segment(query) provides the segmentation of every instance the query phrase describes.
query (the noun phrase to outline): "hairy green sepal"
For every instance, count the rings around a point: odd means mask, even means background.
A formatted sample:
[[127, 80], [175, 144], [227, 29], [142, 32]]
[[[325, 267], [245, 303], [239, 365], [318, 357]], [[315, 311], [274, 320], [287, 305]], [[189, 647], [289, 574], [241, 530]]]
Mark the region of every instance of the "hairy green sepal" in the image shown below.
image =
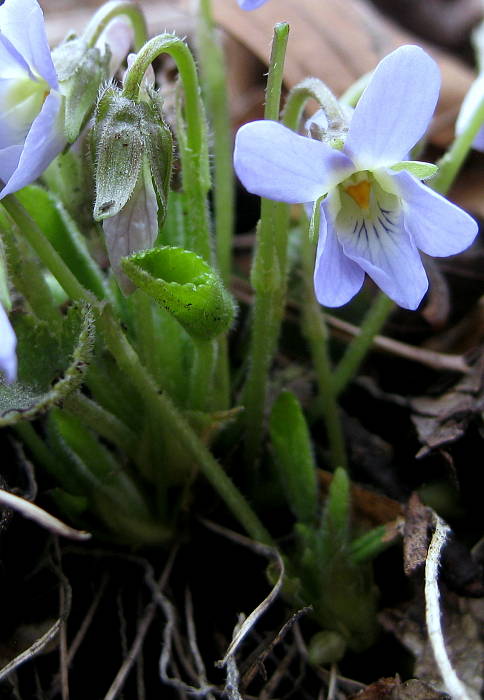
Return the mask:
[[219, 275], [197, 254], [177, 247], [163, 246], [140, 252], [123, 259], [122, 266], [125, 273], [137, 286], [148, 294], [174, 317], [192, 337], [207, 340], [214, 338], [229, 328], [235, 315], [235, 304], [229, 293], [225, 289]]
[[40, 322], [27, 315], [18, 317], [15, 321], [14, 326], [18, 341], [18, 353], [19, 361], [18, 378], [15, 383], [8, 385], [0, 381], [0, 426], [12, 425], [22, 420], [31, 420], [60, 402], [81, 385], [91, 356], [94, 339], [94, 318], [89, 305], [71, 307], [59, 333], [53, 334], [45, 322]]
[[109, 87], [104, 93], [98, 103], [92, 135], [92, 145], [96, 161], [96, 198], [94, 206], [94, 218], [99, 221], [118, 214], [132, 195], [141, 172], [143, 161], [147, 161], [159, 201], [161, 213], [160, 220], [164, 219], [172, 166], [173, 148], [171, 132], [162, 118], [160, 97], [153, 91], [149, 91], [147, 101], [134, 101], [123, 96], [117, 88]]

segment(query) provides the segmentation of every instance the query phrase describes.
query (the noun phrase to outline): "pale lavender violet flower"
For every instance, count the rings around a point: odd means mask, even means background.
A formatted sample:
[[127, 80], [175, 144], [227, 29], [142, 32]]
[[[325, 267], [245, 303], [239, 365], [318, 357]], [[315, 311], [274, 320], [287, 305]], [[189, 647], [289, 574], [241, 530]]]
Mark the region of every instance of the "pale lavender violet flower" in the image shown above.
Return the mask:
[[241, 9], [247, 10], [247, 11], [255, 9], [261, 6], [267, 2], [267, 0], [238, 0], [238, 3]]
[[[484, 72], [481, 72], [470, 88], [462, 104], [456, 123], [455, 130], [457, 136], [465, 131], [484, 97]], [[484, 125], [479, 131], [476, 136], [473, 143], [473, 148], [484, 153]]]
[[440, 87], [438, 66], [423, 50], [415, 46], [402, 46], [379, 63], [353, 114], [343, 149], [339, 152], [323, 142], [301, 136], [274, 121], [259, 121], [244, 125], [237, 134], [234, 158], [236, 172], [246, 188], [251, 192], [267, 198], [290, 203], [310, 203], [322, 198], [319, 237], [314, 278], [316, 296], [321, 304], [333, 307], [345, 304], [359, 291], [367, 273], [386, 294], [403, 308], [416, 309], [428, 288], [428, 280], [417, 249], [433, 256], [448, 256], [462, 251], [471, 244], [477, 234], [477, 224], [470, 216], [422, 183], [410, 171], [419, 172], [416, 165], [401, 162], [425, 132], [435, 109]]
[[0, 192], [0, 199], [34, 181], [66, 144], [63, 128], [63, 101], [46, 36], [42, 11], [36, 0], [7, 0], [0, 7], [0, 179], [6, 184]]
[[7, 382], [11, 383], [15, 381], [17, 372], [16, 343], [16, 337], [11, 325], [7, 314], [3, 306], [0, 302], [0, 371], [4, 373]]

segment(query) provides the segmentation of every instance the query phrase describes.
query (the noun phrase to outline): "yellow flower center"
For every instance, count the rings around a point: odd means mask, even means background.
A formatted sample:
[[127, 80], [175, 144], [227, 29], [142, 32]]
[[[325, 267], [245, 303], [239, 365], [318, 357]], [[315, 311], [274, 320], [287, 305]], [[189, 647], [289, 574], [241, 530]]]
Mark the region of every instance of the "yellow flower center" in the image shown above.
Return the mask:
[[356, 203], [361, 209], [369, 209], [370, 200], [371, 184], [368, 180], [363, 180], [356, 184], [348, 185], [344, 188], [346, 192]]

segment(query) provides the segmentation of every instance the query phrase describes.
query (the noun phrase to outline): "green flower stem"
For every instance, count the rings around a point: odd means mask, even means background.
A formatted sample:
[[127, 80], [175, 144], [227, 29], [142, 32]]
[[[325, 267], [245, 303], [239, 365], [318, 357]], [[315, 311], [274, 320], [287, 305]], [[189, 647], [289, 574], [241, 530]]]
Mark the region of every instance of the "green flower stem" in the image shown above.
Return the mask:
[[22, 249], [22, 242], [19, 237], [19, 232], [15, 223], [0, 205], [0, 230], [4, 237], [8, 256], [9, 270], [16, 288], [25, 298], [33, 312], [38, 318], [50, 324], [58, 324], [63, 317], [55, 303], [49, 288], [37, 263], [32, 260], [29, 252]]
[[211, 0], [200, 0], [197, 30], [197, 46], [201, 72], [202, 91], [206, 102], [213, 139], [214, 167], [214, 186], [213, 190], [215, 217], [216, 248], [218, 265], [223, 281], [227, 285], [230, 279], [232, 238], [234, 225], [234, 179], [232, 161], [232, 142], [226, 82], [225, 58], [216, 33], [212, 14]]
[[123, 96], [135, 101], [139, 99], [140, 85], [146, 70], [160, 54], [167, 53], [175, 60], [183, 86], [184, 98], [184, 117], [186, 125], [186, 133], [180, 136], [179, 141], [182, 170], [183, 187], [187, 201], [187, 228], [186, 247], [202, 256], [205, 260], [210, 261], [211, 254], [210, 235], [207, 201], [207, 194], [209, 187], [205, 118], [200, 97], [200, 91], [195, 62], [191, 53], [185, 42], [172, 34], [163, 34], [150, 40], [141, 48], [126, 75], [123, 90]]
[[180, 442], [191, 456], [202, 472], [249, 535], [254, 539], [265, 544], [272, 546], [273, 540], [245, 499], [209, 451], [200, 441], [192, 429], [165, 393], [160, 393], [148, 372], [141, 364], [137, 355], [125, 336], [119, 330], [119, 325], [107, 307], [101, 318], [103, 330], [108, 347], [122, 370], [129, 376], [138, 390], [145, 398], [158, 421], [164, 424]]
[[84, 30], [83, 37], [90, 46], [94, 46], [99, 38], [110, 22], [117, 18], [125, 17], [131, 24], [134, 34], [134, 47], [137, 52], [144, 45], [148, 38], [148, 34], [145, 19], [140, 7], [133, 3], [125, 0], [111, 0], [100, 7], [95, 13]]
[[429, 181], [430, 187], [441, 194], [446, 194], [452, 185], [460, 170], [477, 134], [484, 122], [484, 100], [483, 98], [477, 107], [464, 132], [457, 136], [447, 151], [437, 164], [439, 168], [437, 175]]
[[[287, 213], [287, 205], [275, 203], [271, 200], [261, 199], [261, 218], [257, 232], [257, 243], [251, 276], [251, 282], [255, 292], [255, 299], [252, 320], [248, 374], [244, 390], [243, 401], [246, 409], [244, 416], [246, 431], [245, 454], [247, 464], [255, 465], [263, 433], [264, 412], [267, 389], [268, 375], [274, 353], [283, 313], [286, 283]], [[265, 118], [277, 121], [279, 117], [284, 61], [289, 31], [289, 27], [285, 22], [275, 25], [266, 94]], [[286, 223], [275, 233], [275, 221]]]
[[361, 364], [365, 358], [374, 340], [375, 336], [379, 333], [395, 307], [395, 303], [381, 291], [378, 295], [368, 311], [361, 325], [358, 336], [349, 344], [333, 375], [333, 390], [336, 397], [343, 392], [347, 385], [356, 374]]
[[307, 78], [295, 86], [290, 92], [286, 101], [283, 112], [283, 123], [293, 130], [297, 130], [307, 101], [312, 98], [317, 101], [325, 113], [330, 128], [345, 125], [346, 119], [339, 102], [328, 87], [321, 80], [314, 78]]
[[143, 290], [137, 289], [130, 297], [133, 306], [136, 335], [137, 340], [136, 345], [142, 361], [155, 380], [161, 385], [163, 374], [160, 364], [162, 360], [158, 350], [161, 340], [158, 333], [154, 315], [155, 311], [152, 300]]
[[137, 452], [136, 447], [138, 440], [136, 435], [118, 418], [81, 392], [72, 394], [64, 401], [63, 408], [69, 413], [76, 417], [86, 426], [121, 449], [135, 461]]
[[38, 465], [42, 465], [51, 473], [55, 473], [58, 468], [56, 463], [57, 459], [49, 449], [46, 444], [39, 436], [30, 422], [26, 421], [21, 421], [13, 426], [13, 429], [28, 448]]
[[202, 411], [206, 410], [211, 405], [214, 392], [214, 373], [216, 368], [218, 343], [215, 339], [207, 340], [193, 338], [194, 348], [194, 359], [191, 371], [188, 404], [189, 410]]
[[[333, 387], [332, 370], [329, 351], [329, 335], [321, 309], [314, 295], [313, 278], [314, 258], [315, 252], [314, 247], [307, 234], [303, 234], [302, 249], [303, 282], [304, 286], [303, 328], [311, 353], [316, 373], [321, 399], [320, 403], [326, 427], [330, 449], [333, 468], [347, 467], [347, 459], [343, 432], [340, 419], [340, 413]], [[315, 99], [324, 110], [330, 126], [337, 128], [345, 123], [345, 118], [337, 100], [332, 93], [321, 81], [314, 78], [309, 78], [296, 85], [290, 92], [283, 111], [283, 122], [288, 128], [297, 131], [308, 99]]]
[[347, 460], [344, 437], [340, 419], [340, 411], [336, 399], [332, 377], [332, 370], [329, 352], [329, 335], [321, 308], [315, 297], [313, 282], [314, 254], [315, 254], [314, 245], [307, 235], [303, 235], [302, 250], [303, 283], [304, 287], [303, 322], [303, 331], [309, 345], [316, 373], [321, 400], [321, 407], [325, 423], [331, 455], [331, 462], [334, 469], [341, 467], [347, 469]]
[[14, 195], [7, 195], [1, 202], [16, 224], [22, 235], [28, 242], [44, 265], [48, 268], [71, 299], [76, 301], [81, 300], [94, 304], [96, 300], [93, 294], [84, 288], [64, 262], [61, 257], [44, 235], [41, 230], [18, 201]]

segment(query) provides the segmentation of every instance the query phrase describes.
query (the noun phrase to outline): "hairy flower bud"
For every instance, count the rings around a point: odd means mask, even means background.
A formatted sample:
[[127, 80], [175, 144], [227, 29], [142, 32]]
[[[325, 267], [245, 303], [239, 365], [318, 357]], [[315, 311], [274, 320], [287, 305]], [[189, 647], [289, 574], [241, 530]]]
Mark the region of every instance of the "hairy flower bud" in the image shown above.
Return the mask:
[[106, 89], [99, 101], [92, 135], [93, 149], [96, 165], [96, 198], [94, 206], [94, 218], [103, 224], [110, 261], [122, 289], [126, 294], [133, 290], [133, 285], [120, 269], [120, 259], [134, 252], [151, 247], [156, 239], [159, 225], [165, 217], [172, 165], [172, 154], [173, 148], [171, 132], [163, 121], [159, 100], [155, 92], [149, 88], [143, 91], [143, 100], [135, 101], [124, 97], [118, 89], [111, 86]]

